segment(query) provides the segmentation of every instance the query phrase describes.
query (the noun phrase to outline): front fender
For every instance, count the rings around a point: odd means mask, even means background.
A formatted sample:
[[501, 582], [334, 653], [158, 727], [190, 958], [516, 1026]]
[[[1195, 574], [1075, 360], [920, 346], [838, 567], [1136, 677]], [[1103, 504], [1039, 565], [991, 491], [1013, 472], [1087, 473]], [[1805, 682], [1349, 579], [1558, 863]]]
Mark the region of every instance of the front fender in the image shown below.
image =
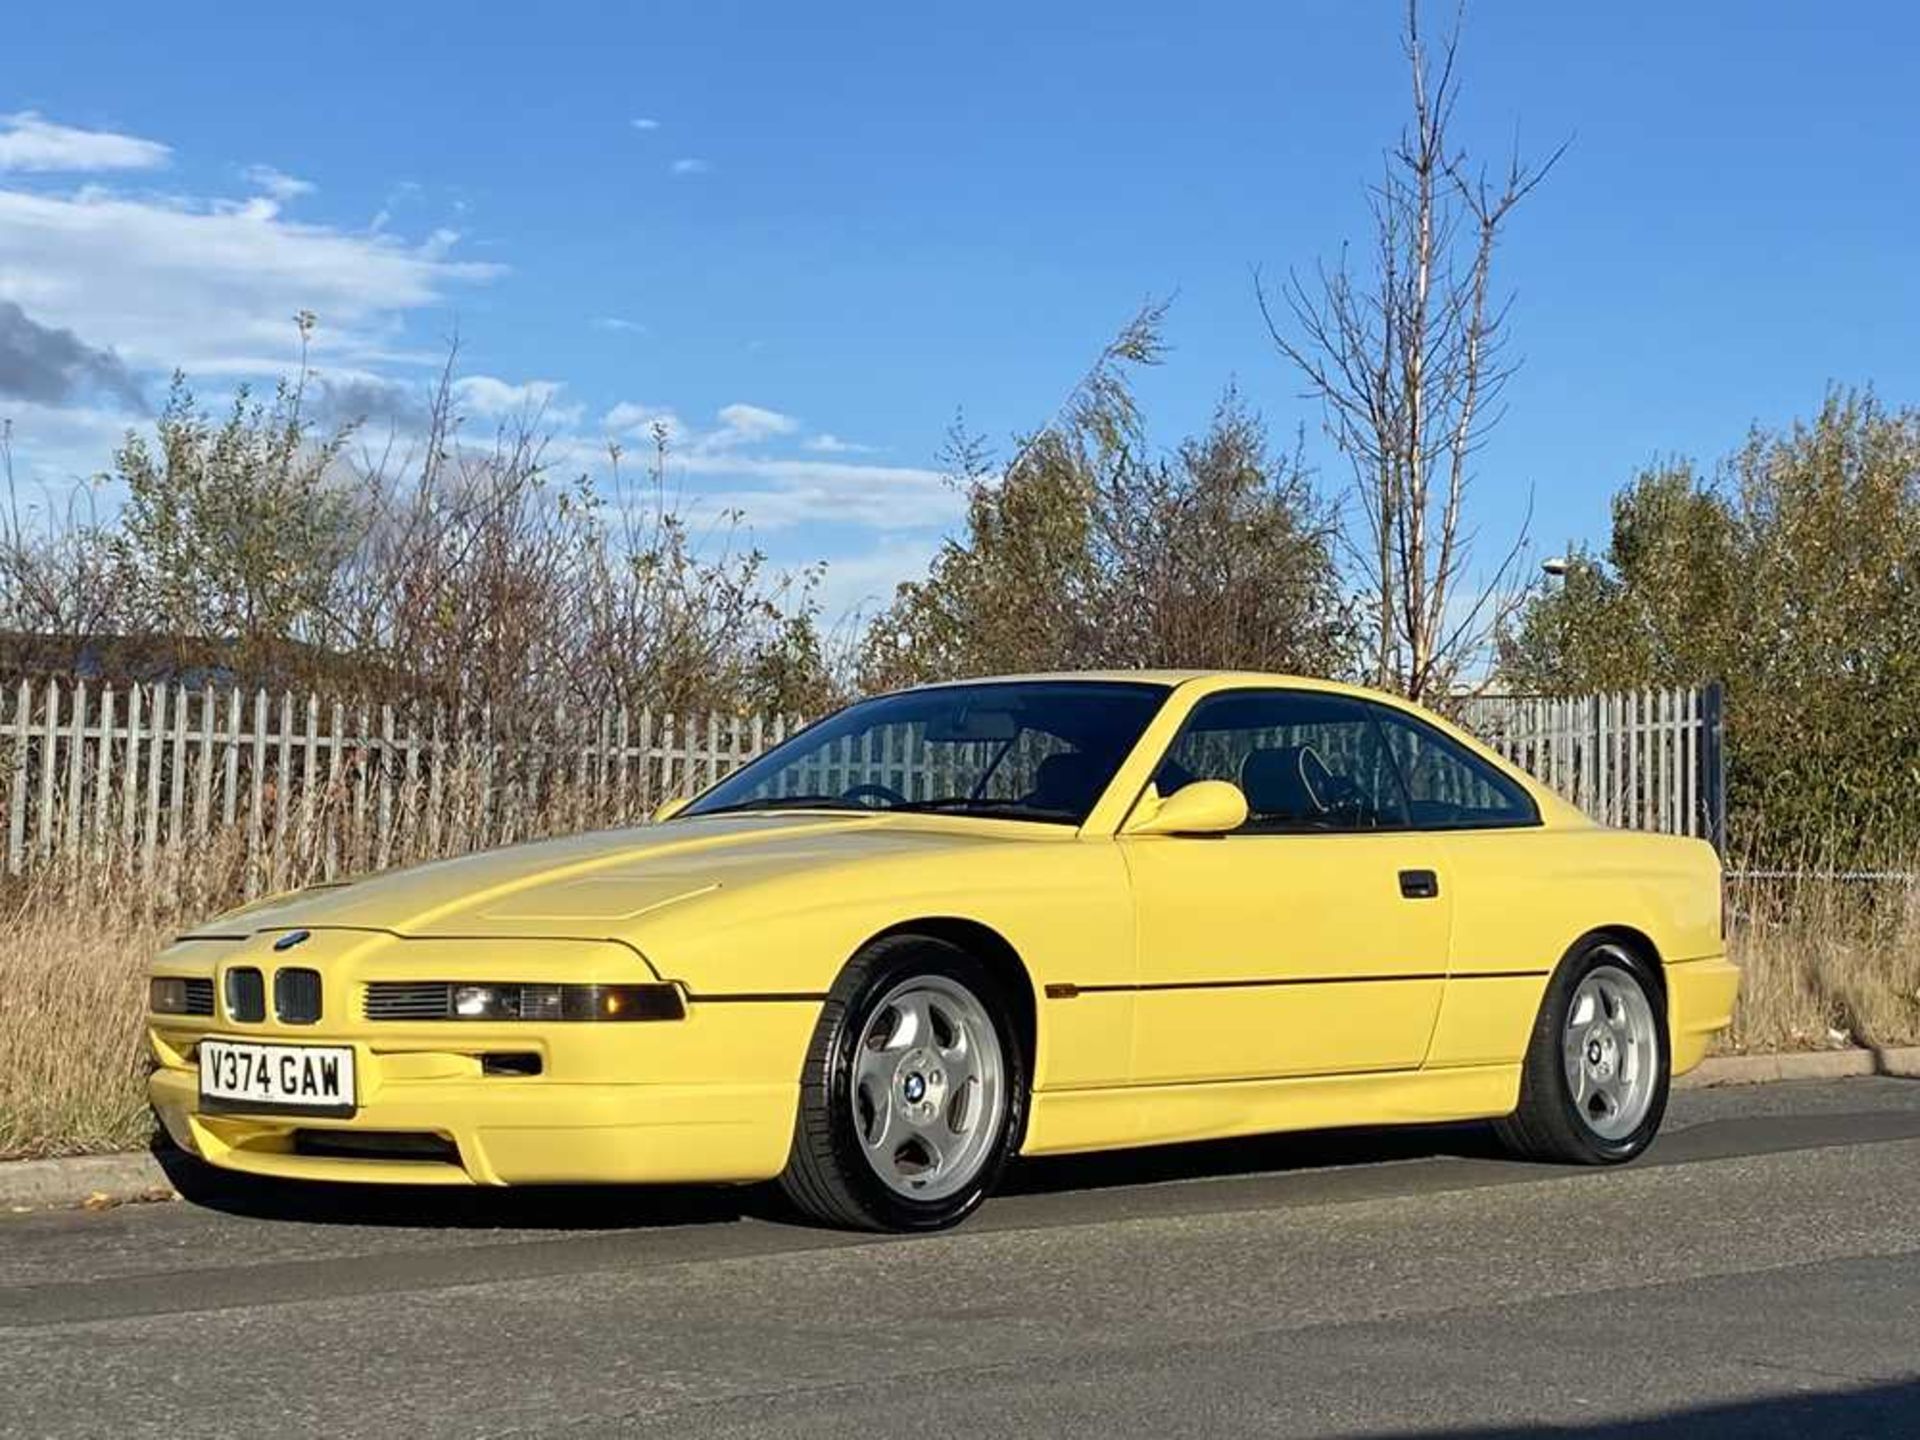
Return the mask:
[[990, 929], [1007, 943], [1025, 971], [1038, 1007], [1035, 1086], [1124, 1083], [1131, 1040], [1131, 996], [1123, 988], [1051, 1007], [1044, 997], [1049, 982], [1128, 986], [1136, 976], [1134, 922], [1126, 873], [1115, 846], [1108, 840], [1064, 840], [998, 846], [966, 853], [883, 858], [768, 877], [711, 891], [639, 918], [630, 937], [663, 977], [683, 984], [692, 1002], [823, 998], [844, 966], [872, 937], [926, 920], [961, 921]]

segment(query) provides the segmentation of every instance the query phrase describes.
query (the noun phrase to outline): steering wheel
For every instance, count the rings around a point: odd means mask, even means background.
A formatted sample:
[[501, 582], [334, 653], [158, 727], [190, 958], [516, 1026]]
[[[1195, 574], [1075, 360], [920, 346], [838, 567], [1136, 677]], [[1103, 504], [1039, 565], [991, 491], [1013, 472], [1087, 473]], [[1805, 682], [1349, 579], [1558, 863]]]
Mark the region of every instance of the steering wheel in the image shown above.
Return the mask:
[[1365, 794], [1357, 782], [1348, 776], [1329, 774], [1322, 783], [1320, 799], [1325, 813], [1352, 821], [1356, 824], [1369, 823], [1369, 810]]
[[893, 806], [902, 806], [908, 803], [908, 797], [887, 785], [876, 783], [861, 783], [853, 786], [842, 792], [840, 799], [849, 802], [864, 802], [870, 799], [884, 800]]

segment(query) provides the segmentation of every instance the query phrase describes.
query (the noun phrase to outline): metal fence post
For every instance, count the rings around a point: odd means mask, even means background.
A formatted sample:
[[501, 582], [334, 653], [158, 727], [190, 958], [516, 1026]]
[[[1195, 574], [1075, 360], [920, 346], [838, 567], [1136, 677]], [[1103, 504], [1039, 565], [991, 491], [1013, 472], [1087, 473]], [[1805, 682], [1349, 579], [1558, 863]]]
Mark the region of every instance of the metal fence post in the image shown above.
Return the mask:
[[1726, 784], [1724, 719], [1724, 685], [1715, 679], [1705, 686], [1702, 698], [1702, 721], [1699, 733], [1701, 785], [1700, 792], [1704, 815], [1706, 837], [1724, 859], [1726, 853], [1727, 833]]

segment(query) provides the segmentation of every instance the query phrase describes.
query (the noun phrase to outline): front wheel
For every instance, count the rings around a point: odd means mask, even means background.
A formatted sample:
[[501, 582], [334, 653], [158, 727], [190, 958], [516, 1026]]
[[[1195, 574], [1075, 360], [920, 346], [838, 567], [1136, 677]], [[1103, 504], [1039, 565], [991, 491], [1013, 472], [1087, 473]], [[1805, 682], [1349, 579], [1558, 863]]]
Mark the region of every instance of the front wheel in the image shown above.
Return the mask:
[[1643, 958], [1611, 940], [1588, 943], [1564, 961], [1550, 984], [1524, 1061], [1519, 1107], [1497, 1127], [1504, 1142], [1524, 1158], [1587, 1164], [1615, 1164], [1633, 1159], [1651, 1143], [1665, 1114], [1670, 1078], [1670, 1048], [1664, 998], [1656, 973]]
[[1017, 1145], [1025, 1112], [1027, 1080], [1024, 1059], [1001, 985], [983, 965], [955, 946], [928, 938], [900, 935], [875, 943], [855, 958], [837, 980], [822, 1010], [803, 1072], [794, 1143], [779, 1184], [793, 1203], [816, 1220], [851, 1228], [909, 1231], [940, 1229], [957, 1223], [982, 1203]]

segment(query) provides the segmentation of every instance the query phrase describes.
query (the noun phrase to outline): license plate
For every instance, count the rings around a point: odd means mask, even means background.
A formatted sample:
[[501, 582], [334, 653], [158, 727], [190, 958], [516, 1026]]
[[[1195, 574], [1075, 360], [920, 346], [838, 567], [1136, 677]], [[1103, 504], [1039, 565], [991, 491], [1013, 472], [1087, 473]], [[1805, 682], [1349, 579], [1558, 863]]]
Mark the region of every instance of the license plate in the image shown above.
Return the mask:
[[355, 1110], [354, 1050], [345, 1046], [289, 1045], [207, 1039], [198, 1044], [200, 1097], [204, 1109], [257, 1113], [287, 1113], [350, 1117]]

